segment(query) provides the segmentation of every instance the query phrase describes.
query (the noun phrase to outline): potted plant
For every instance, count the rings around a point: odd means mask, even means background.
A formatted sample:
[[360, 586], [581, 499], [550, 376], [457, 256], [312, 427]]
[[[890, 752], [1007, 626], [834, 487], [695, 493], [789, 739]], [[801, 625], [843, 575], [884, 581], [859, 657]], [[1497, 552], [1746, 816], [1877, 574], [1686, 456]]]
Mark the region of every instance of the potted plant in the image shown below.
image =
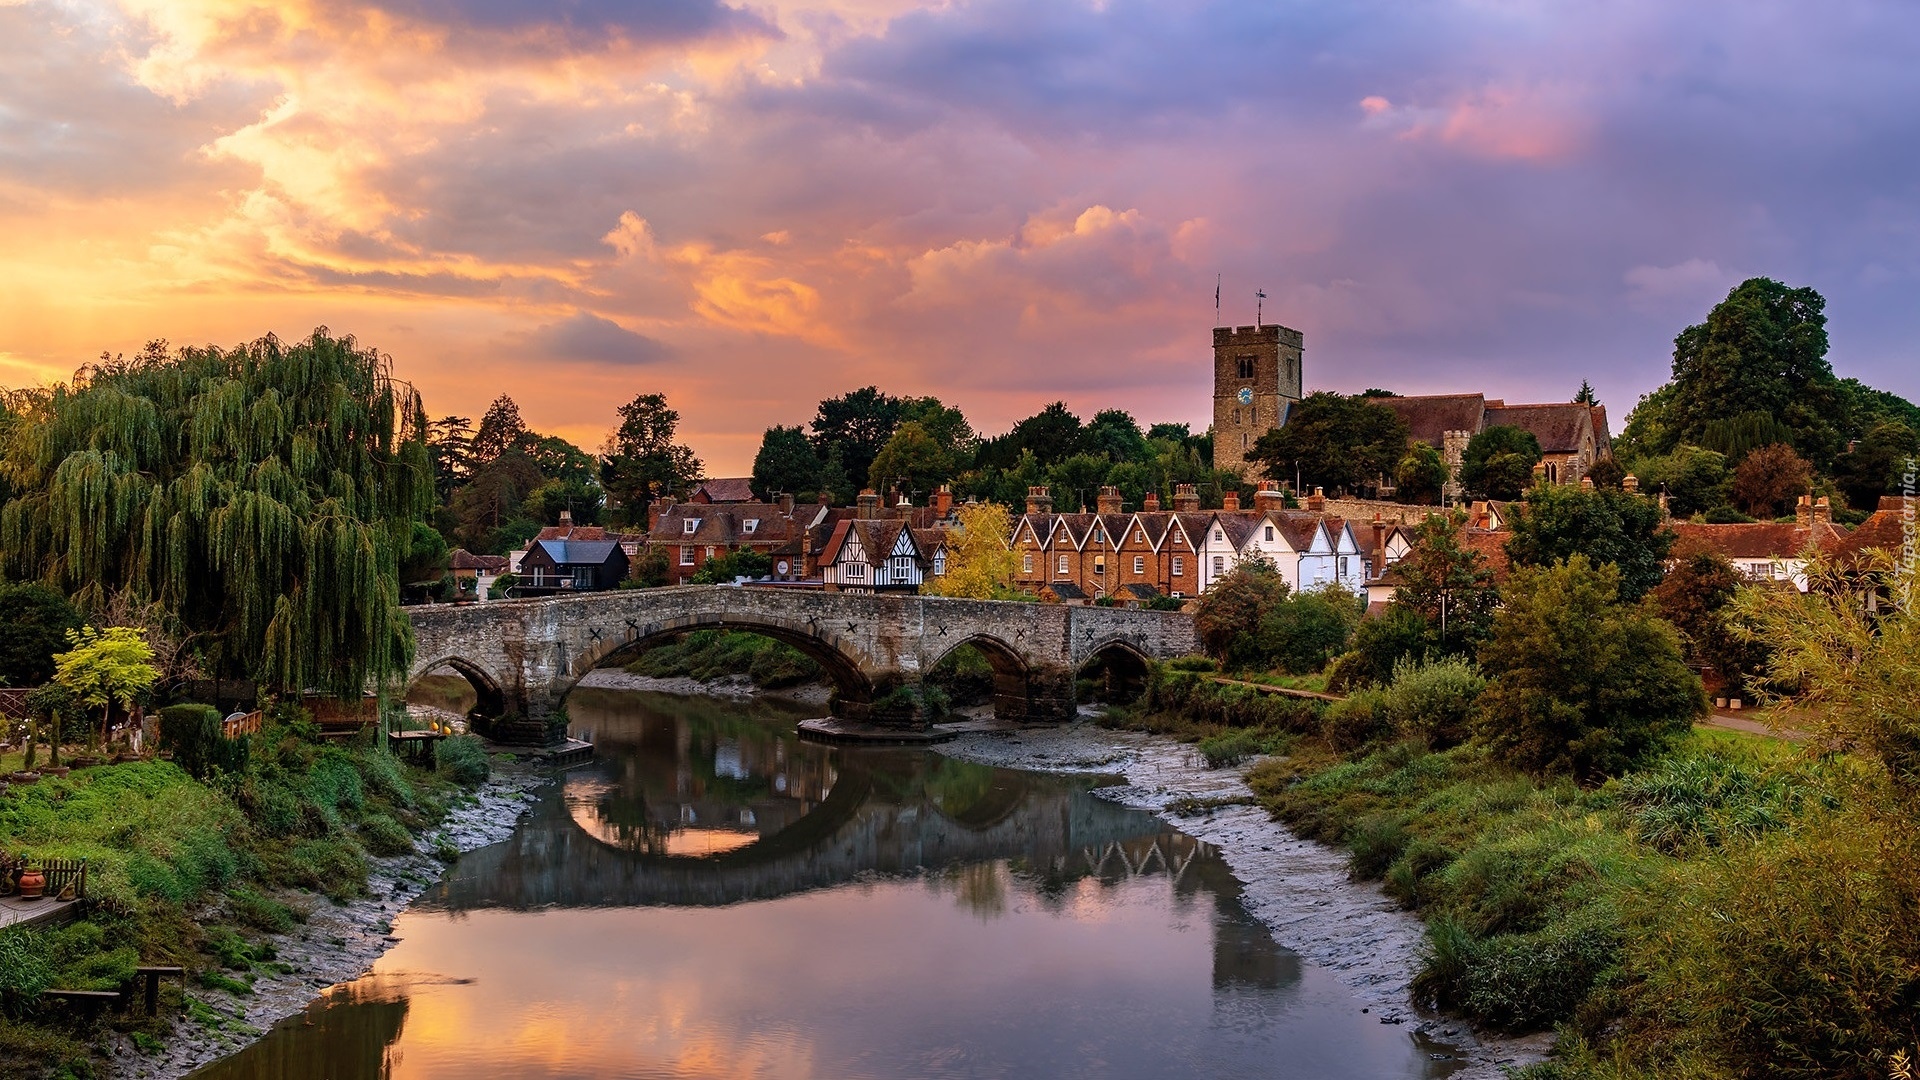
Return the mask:
[[21, 872], [18, 880], [19, 898], [24, 901], [40, 900], [44, 895], [46, 883], [43, 869], [36, 864], [30, 864]]

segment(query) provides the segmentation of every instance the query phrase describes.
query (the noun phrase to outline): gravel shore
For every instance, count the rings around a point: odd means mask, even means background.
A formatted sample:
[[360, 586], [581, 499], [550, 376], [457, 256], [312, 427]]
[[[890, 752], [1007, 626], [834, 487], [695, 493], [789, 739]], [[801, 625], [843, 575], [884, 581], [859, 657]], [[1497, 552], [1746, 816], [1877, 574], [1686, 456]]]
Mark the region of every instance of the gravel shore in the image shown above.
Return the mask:
[[1245, 886], [1242, 903], [1271, 930], [1279, 944], [1333, 973], [1350, 988], [1363, 1007], [1386, 1024], [1402, 1024], [1447, 1047], [1467, 1064], [1453, 1080], [1497, 1080], [1506, 1068], [1544, 1059], [1552, 1039], [1546, 1034], [1506, 1040], [1476, 1033], [1465, 1023], [1422, 1012], [1412, 1005], [1409, 983], [1418, 966], [1424, 931], [1420, 919], [1386, 896], [1375, 883], [1351, 881], [1344, 852], [1296, 836], [1257, 805], [1232, 805], [1186, 817], [1168, 811], [1176, 799], [1252, 799], [1241, 768], [1209, 769], [1193, 747], [1161, 737], [1105, 729], [1084, 723], [1060, 727], [970, 731], [935, 751], [978, 763], [1049, 772], [1096, 772], [1122, 775], [1127, 784], [1097, 789], [1094, 794], [1157, 815], [1189, 835], [1220, 848], [1226, 863]]
[[182, 1010], [159, 1052], [143, 1053], [128, 1039], [116, 1035], [107, 1065], [109, 1077], [176, 1078], [250, 1043], [276, 1022], [301, 1010], [328, 987], [363, 975], [395, 939], [389, 938], [390, 920], [445, 873], [446, 865], [430, 853], [443, 843], [463, 853], [506, 839], [531, 801], [529, 792], [549, 780], [548, 774], [520, 765], [497, 765], [490, 781], [454, 808], [436, 828], [417, 840], [418, 853], [373, 860], [367, 897], [340, 906], [315, 894], [310, 918], [290, 933], [272, 938], [279, 963], [292, 966], [286, 974], [261, 974], [247, 996], [189, 983], [187, 995], [205, 1004], [220, 1019], [202, 1025]]

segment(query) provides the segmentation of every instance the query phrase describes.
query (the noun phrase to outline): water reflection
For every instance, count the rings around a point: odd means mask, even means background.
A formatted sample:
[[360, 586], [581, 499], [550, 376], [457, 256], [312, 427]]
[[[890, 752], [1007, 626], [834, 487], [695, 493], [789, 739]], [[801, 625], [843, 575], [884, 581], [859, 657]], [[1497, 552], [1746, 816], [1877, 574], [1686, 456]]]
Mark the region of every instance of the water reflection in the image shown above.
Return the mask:
[[1086, 795], [1087, 782], [965, 764], [920, 751], [842, 751], [797, 741], [792, 720], [755, 705], [583, 692], [569, 703], [578, 728], [592, 730], [601, 758], [552, 786], [510, 841], [464, 856], [441, 884], [395, 924], [402, 941], [364, 978], [246, 1051], [205, 1071], [204, 1076], [527, 1077], [1420, 1077], [1445, 1075], [1404, 1033], [1364, 1017], [1336, 981], [1281, 948], [1238, 904], [1239, 886], [1215, 850], [1151, 818]]

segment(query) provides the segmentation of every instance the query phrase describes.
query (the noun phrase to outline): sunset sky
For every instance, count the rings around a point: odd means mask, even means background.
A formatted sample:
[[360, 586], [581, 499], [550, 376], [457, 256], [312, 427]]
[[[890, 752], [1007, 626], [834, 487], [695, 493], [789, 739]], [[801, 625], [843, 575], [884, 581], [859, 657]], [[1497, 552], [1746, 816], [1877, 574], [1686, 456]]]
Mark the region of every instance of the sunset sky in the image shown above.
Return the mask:
[[1509, 399], [1564, 400], [1587, 378], [1620, 418], [1668, 372], [1672, 336], [1742, 278], [1764, 274], [1825, 293], [1836, 370], [1920, 399], [1920, 6], [1906, 3], [1279, 3], [1271, 1], [775, 0], [545, 0], [0, 0], [0, 386], [60, 379], [103, 350], [302, 335], [321, 323], [388, 352], [434, 413], [473, 415], [508, 391], [532, 425], [595, 448], [633, 393], [665, 390], [712, 475], [744, 473], [766, 424], [806, 422], [817, 399], [868, 383], [955, 402], [989, 433], [1059, 397], [1083, 414], [1119, 405], [1145, 421], [1207, 422], [1215, 274], [1228, 322], [1252, 322], [1258, 286], [1270, 318], [1304, 330], [1309, 388], [1482, 391]]

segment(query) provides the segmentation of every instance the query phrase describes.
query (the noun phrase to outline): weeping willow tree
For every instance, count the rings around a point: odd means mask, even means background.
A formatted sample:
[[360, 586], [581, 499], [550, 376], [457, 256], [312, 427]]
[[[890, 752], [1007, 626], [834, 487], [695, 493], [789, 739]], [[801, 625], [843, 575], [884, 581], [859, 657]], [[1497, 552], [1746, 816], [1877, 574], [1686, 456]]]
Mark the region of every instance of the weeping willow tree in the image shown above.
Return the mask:
[[433, 490], [421, 403], [412, 388], [392, 378], [386, 358], [322, 328], [295, 344], [269, 336], [244, 346], [170, 349], [160, 340], [130, 360], [107, 360], [82, 370], [71, 384], [9, 397], [0, 428], [0, 558], [9, 577], [49, 582], [95, 612], [117, 597], [159, 607], [211, 675], [246, 678], [278, 693], [314, 688], [345, 696], [406, 669], [413, 649], [410, 625], [399, 604], [397, 565], [410, 543], [412, 523], [427, 514]]

